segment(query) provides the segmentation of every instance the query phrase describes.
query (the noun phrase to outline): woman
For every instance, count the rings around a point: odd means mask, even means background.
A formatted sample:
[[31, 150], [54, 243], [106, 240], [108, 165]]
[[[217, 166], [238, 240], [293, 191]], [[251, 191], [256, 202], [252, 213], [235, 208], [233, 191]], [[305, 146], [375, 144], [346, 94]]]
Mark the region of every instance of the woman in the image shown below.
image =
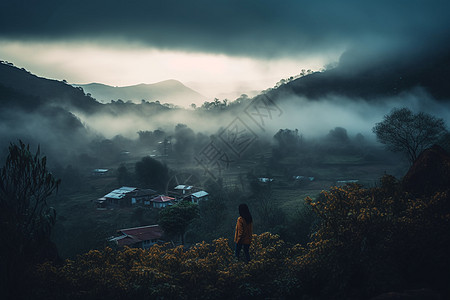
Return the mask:
[[253, 231], [253, 226], [252, 217], [249, 210], [248, 206], [245, 204], [239, 204], [239, 212], [240, 216], [237, 220], [235, 232], [235, 236], [234, 240], [236, 244], [235, 255], [239, 261], [240, 252], [243, 247], [246, 262], [250, 262], [249, 248], [251, 243]]

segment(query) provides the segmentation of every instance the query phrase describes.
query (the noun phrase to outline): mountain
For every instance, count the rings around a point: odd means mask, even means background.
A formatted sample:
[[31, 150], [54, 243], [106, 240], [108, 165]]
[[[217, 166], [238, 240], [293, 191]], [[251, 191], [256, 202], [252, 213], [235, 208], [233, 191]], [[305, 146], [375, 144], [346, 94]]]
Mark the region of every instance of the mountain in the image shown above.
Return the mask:
[[97, 111], [101, 105], [93, 99], [84, 95], [82, 91], [59, 81], [37, 77], [24, 69], [17, 68], [10, 64], [0, 63], [0, 154], [10, 142], [15, 142], [20, 139], [33, 146], [41, 145], [45, 153], [55, 157], [63, 158], [74, 154], [80, 149], [84, 149], [89, 140], [89, 132], [85, 126], [72, 111], [82, 111], [87, 114]]
[[152, 84], [140, 84], [131, 86], [119, 87], [110, 86], [98, 83], [84, 84], [75, 85], [83, 88], [86, 93], [90, 93], [94, 98], [103, 103], [107, 103], [111, 101], [120, 99], [124, 101], [130, 100], [134, 102], [141, 102], [141, 100], [145, 100], [153, 102], [158, 100], [162, 103], [169, 103], [181, 106], [187, 106], [193, 103], [200, 104], [207, 100], [207, 98], [199, 93], [187, 87], [179, 81], [173, 80], [164, 81]]
[[[29, 72], [23, 68], [21, 69], [14, 66], [12, 64], [4, 62], [0, 64], [0, 86], [3, 90], [3, 96], [1, 99], [1, 106], [10, 105], [17, 107], [27, 108], [36, 107], [42, 105], [48, 105], [50, 104], [65, 108], [69, 107], [88, 112], [92, 112], [98, 110], [102, 105], [90, 97], [87, 97], [82, 90], [75, 88], [63, 81], [53, 80], [39, 77]], [[6, 97], [4, 93], [8, 93], [6, 92], [17, 94], [17, 99], [13, 101], [11, 97]]]
[[311, 99], [318, 99], [329, 96], [342, 96], [350, 98], [359, 98], [369, 100], [381, 99], [387, 97], [394, 97], [403, 93], [412, 91], [417, 88], [422, 88], [434, 98], [441, 101], [450, 100], [450, 55], [448, 51], [438, 49], [431, 51], [419, 51], [394, 55], [370, 54], [359, 52], [355, 50], [344, 53], [336, 67], [322, 72], [317, 72], [294, 80], [270, 92], [273, 97], [282, 96], [288, 94], [293, 94]]
[[[134, 138], [138, 130], [153, 130], [161, 126], [174, 127], [173, 123], [184, 122], [181, 117], [174, 118], [172, 113], [184, 110], [155, 102], [141, 101], [137, 104], [118, 101], [103, 104], [85, 94], [83, 88], [70, 85], [63, 81], [53, 80], [39, 77], [10, 63], [0, 61], [0, 158], [10, 142], [21, 140], [33, 147], [40, 145], [45, 154], [62, 164], [70, 163], [79, 165], [91, 160], [85, 158], [105, 159], [108, 155], [114, 156], [119, 150], [113, 151], [111, 147], [105, 152], [103, 146], [104, 136], [113, 137], [122, 133]], [[169, 81], [161, 85], [160, 88], [180, 87], [180, 83]]]

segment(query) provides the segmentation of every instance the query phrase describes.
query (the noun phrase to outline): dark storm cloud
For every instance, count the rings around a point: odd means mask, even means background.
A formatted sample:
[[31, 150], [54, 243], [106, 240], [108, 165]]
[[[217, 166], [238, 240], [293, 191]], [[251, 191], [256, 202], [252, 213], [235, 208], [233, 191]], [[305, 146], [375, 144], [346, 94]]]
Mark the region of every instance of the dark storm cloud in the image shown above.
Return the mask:
[[161, 48], [168, 48], [225, 53], [235, 55], [253, 55], [265, 57], [306, 53], [317, 51], [331, 51], [337, 47], [361, 45], [386, 49], [394, 45], [398, 48], [428, 44], [439, 45], [449, 35], [450, 19], [447, 15], [450, 8], [450, 1], [422, 1], [408, 0], [386, 1], [275, 1], [253, 0], [242, 1], [228, 0], [155, 1], [115, 0], [106, 1], [92, 0], [85, 1], [43, 0], [39, 1], [17, 0], [2, 0], [0, 6], [0, 38], [52, 40], [62, 40], [78, 39], [95, 40], [99, 39], [137, 42]]

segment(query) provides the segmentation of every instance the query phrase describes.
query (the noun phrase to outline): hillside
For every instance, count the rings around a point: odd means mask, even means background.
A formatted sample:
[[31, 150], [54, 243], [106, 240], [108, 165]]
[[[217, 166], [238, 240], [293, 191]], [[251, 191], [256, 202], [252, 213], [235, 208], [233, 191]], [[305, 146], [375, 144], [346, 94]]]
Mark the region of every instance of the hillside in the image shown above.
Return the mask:
[[34, 146], [41, 145], [47, 155], [63, 159], [82, 148], [84, 148], [90, 136], [89, 131], [76, 115], [71, 111], [82, 111], [86, 113], [95, 112], [100, 108], [100, 104], [91, 98], [85, 96], [83, 92], [68, 85], [63, 82], [38, 77], [22, 69], [2, 63], [0, 67], [0, 145], [2, 153], [10, 142], [15, 142], [20, 139]]
[[350, 51], [343, 54], [337, 66], [324, 71], [311, 74], [292, 81], [271, 92], [273, 96], [281, 96], [287, 94], [293, 94], [306, 97], [310, 99], [319, 99], [330, 95], [371, 100], [397, 96], [417, 88], [422, 88], [434, 98], [443, 101], [450, 99], [450, 91], [448, 84], [450, 77], [450, 56], [447, 51], [434, 50], [425, 56], [419, 51], [411, 53], [405, 53], [404, 57], [373, 54], [362, 54], [357, 51]]
[[[101, 141], [105, 137], [106, 124], [117, 124], [117, 128], [123, 128], [131, 116], [141, 122], [138, 128], [133, 128], [128, 131], [135, 134], [139, 130], [147, 129], [146, 125], [150, 117], [157, 116], [164, 119], [165, 113], [172, 113], [171, 109], [158, 103], [142, 102], [138, 104], [116, 101], [106, 104], [100, 103], [86, 94], [81, 87], [74, 87], [62, 81], [48, 79], [36, 76], [23, 68], [19, 68], [10, 63], [2, 62], [0, 68], [0, 147], [3, 152], [9, 143], [20, 139], [34, 146], [41, 145], [46, 154], [64, 164], [78, 156], [91, 152], [95, 147], [92, 141]], [[118, 135], [117, 131], [112, 131], [111, 136]], [[171, 87], [169, 82], [166, 88]]]
[[[39, 100], [34, 99], [34, 104], [27, 100], [27, 97], [23, 97], [22, 101], [15, 104], [24, 107], [31, 105], [39, 105], [50, 104], [66, 108], [69, 106], [87, 112], [95, 112], [102, 105], [84, 94], [83, 90], [74, 88], [63, 81], [53, 80], [39, 77], [29, 72], [23, 68], [20, 69], [12, 65], [4, 63], [0, 63], [0, 86], [13, 90], [17, 93], [21, 94], [25, 96], [39, 97]], [[2, 105], [9, 100], [2, 95]]]
[[132, 248], [116, 251], [109, 247], [99, 250], [92, 250], [60, 265], [50, 262], [38, 266], [35, 277], [27, 281], [42, 298], [91, 299], [133, 299], [140, 297], [163, 299], [307, 299], [315, 300], [330, 299], [449, 299], [448, 252], [450, 241], [447, 233], [450, 227], [448, 190], [433, 190], [430, 194], [419, 199], [414, 197], [406, 190], [402, 190], [398, 181], [386, 174], [381, 180], [380, 187], [366, 189], [354, 184], [323, 191], [317, 200], [305, 199], [310, 211], [318, 217], [314, 232], [307, 243], [292, 244], [269, 232], [254, 235], [250, 248], [251, 260], [247, 265], [233, 257], [233, 244], [227, 239], [218, 237], [210, 244], [203, 242], [187, 247], [174, 247], [169, 244], [154, 246], [146, 250]]
[[142, 84], [120, 87], [115, 87], [98, 83], [75, 85], [83, 88], [85, 92], [89, 93], [100, 102], [107, 103], [111, 101], [120, 99], [124, 101], [130, 100], [134, 102], [141, 102], [141, 100], [154, 101], [159, 101], [162, 103], [170, 103], [182, 106], [187, 106], [193, 103], [203, 103], [206, 99], [206, 97], [195, 91], [187, 87], [180, 82], [175, 80], [168, 80], [152, 84]]

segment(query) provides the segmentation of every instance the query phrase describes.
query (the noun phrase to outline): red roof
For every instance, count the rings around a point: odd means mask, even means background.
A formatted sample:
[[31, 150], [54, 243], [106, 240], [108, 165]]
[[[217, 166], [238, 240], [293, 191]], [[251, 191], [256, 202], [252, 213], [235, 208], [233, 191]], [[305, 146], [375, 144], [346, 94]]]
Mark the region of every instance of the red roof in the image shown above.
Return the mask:
[[130, 245], [140, 242], [148, 240], [158, 239], [162, 237], [163, 233], [162, 228], [158, 225], [148, 225], [150, 226], [145, 226], [125, 229], [117, 230], [124, 235], [115, 239], [119, 246]]
[[131, 237], [123, 235], [124, 236], [117, 237], [111, 240], [117, 241], [118, 246], [124, 247], [122, 246], [130, 246], [139, 242], [141, 242], [141, 241]]
[[161, 203], [165, 202], [169, 202], [173, 200], [174, 200], [176, 199], [168, 196], [162, 195], [159, 196], [154, 198], [149, 201], [156, 202], [161, 202]]

